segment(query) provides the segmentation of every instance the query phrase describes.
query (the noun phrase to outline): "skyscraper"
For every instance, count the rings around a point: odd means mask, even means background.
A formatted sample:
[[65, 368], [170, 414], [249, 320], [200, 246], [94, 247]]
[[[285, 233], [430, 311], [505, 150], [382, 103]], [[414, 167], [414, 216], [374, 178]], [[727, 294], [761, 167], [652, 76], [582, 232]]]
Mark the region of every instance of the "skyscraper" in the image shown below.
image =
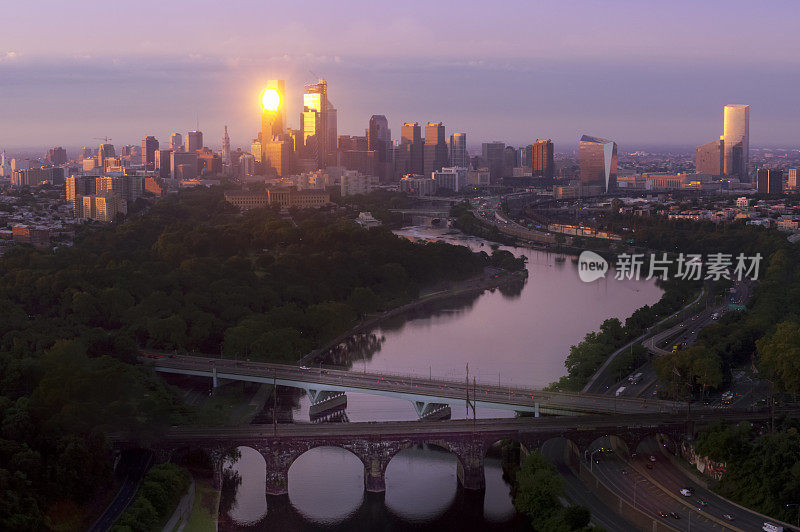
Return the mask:
[[447, 143], [445, 135], [445, 128], [441, 122], [435, 123], [430, 122], [426, 125], [425, 130], [423, 164], [423, 173], [425, 177], [430, 178], [433, 172], [439, 170], [448, 164], [448, 156]]
[[142, 148], [141, 161], [145, 169], [154, 169], [155, 161], [155, 153], [159, 148], [159, 141], [153, 136], [148, 136], [142, 140]]
[[228, 134], [227, 125], [224, 125], [224, 134], [222, 140], [222, 156], [223, 164], [228, 165], [231, 163], [230, 152], [230, 138]]
[[787, 184], [789, 189], [796, 190], [798, 187], [798, 183], [797, 179], [798, 175], [798, 168], [792, 168], [788, 170], [788, 182]]
[[262, 118], [261, 141], [265, 143], [283, 135], [285, 127], [283, 111], [284, 106], [285, 88], [285, 80], [268, 80], [266, 89], [262, 94]]
[[[327, 94], [327, 81], [321, 78], [315, 83], [304, 85], [303, 104], [303, 111], [301, 115], [301, 126], [305, 148], [305, 157], [315, 157], [318, 167], [323, 167], [330, 163], [335, 162], [336, 134], [336, 111], [328, 99]], [[332, 133], [333, 138], [328, 140]]]
[[505, 143], [498, 141], [482, 143], [482, 158], [489, 170], [490, 174], [490, 180], [493, 184], [501, 179], [504, 175], [504, 159]]
[[185, 141], [186, 151], [192, 153], [203, 147], [203, 135], [201, 131], [188, 131]]
[[115, 150], [113, 144], [103, 144], [99, 146], [98, 155], [98, 166], [102, 168], [106, 166], [107, 159], [115, 157]]
[[420, 124], [416, 123], [404, 123], [401, 129], [401, 143], [398, 151], [397, 174], [401, 177], [406, 174], [413, 174], [422, 175], [424, 170], [423, 159], [423, 148]]
[[583, 186], [600, 186], [605, 193], [616, 187], [617, 169], [617, 146], [615, 142], [606, 139], [583, 135], [580, 140], [580, 181]]
[[55, 166], [67, 163], [67, 157], [66, 150], [62, 147], [60, 146], [49, 149], [46, 158], [49, 162]]
[[748, 181], [749, 175], [749, 105], [731, 104], [724, 107], [724, 125], [723, 129], [724, 151], [724, 175], [737, 176], [743, 181]]
[[183, 136], [179, 133], [175, 132], [171, 134], [170, 141], [170, 148], [174, 151], [183, 151]]
[[469, 164], [469, 159], [466, 147], [466, 133], [453, 133], [450, 137], [450, 164], [454, 167], [466, 168]]
[[537, 140], [532, 148], [532, 173], [534, 177], [542, 177], [548, 179], [553, 179], [554, 175], [554, 147], [551, 140]]
[[374, 158], [375, 162], [375, 171], [381, 183], [391, 182], [392, 170], [392, 157], [391, 132], [388, 126], [388, 121], [384, 115], [372, 115], [369, 121], [369, 125], [367, 132], [368, 150], [375, 152]]
[[724, 167], [724, 139], [720, 139], [696, 147], [696, 172], [701, 174], [722, 175]]
[[756, 189], [759, 194], [764, 194], [777, 195], [783, 193], [783, 175], [781, 170], [771, 169], [758, 169], [756, 173]]

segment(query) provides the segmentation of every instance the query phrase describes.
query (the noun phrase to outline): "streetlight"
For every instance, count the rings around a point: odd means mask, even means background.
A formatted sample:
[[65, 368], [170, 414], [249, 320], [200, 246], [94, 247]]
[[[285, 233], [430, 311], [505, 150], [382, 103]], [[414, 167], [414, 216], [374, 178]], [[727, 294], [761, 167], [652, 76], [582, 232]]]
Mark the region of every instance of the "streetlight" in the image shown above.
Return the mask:
[[[594, 463], [593, 457], [595, 453], [600, 451], [603, 449], [596, 449], [589, 454], [590, 468], [590, 472], [593, 471], [593, 461]], [[585, 456], [588, 452], [589, 451], [585, 451]]]

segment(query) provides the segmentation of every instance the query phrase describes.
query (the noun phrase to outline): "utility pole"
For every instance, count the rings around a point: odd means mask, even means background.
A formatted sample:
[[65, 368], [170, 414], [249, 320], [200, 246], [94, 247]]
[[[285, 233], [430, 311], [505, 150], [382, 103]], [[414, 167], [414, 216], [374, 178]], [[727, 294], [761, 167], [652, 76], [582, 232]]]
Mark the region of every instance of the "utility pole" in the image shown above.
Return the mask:
[[275, 436], [277, 436], [277, 419], [276, 415], [277, 395], [276, 377], [274, 374], [273, 379], [273, 431]]
[[466, 367], [466, 376], [465, 380], [466, 398], [466, 411], [467, 417], [469, 414], [470, 399], [469, 394], [469, 366], [467, 362]]

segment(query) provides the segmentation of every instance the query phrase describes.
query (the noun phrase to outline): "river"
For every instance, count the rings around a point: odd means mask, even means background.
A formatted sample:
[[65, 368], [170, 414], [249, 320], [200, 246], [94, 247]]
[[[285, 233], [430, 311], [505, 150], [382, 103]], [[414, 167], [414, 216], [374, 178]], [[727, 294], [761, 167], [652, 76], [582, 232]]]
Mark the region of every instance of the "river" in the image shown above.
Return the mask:
[[[500, 246], [514, 254], [527, 256], [528, 280], [515, 286], [446, 299], [392, 318], [328, 354], [327, 362], [357, 371], [398, 373], [464, 380], [469, 365], [469, 375], [480, 382], [542, 387], [566, 374], [564, 363], [569, 348], [611, 316], [623, 320], [639, 307], [657, 302], [662, 293], [654, 281], [614, 280], [613, 269], [606, 278], [587, 284], [579, 280], [575, 263], [557, 260], [555, 254], [523, 248]], [[485, 458], [486, 492], [477, 494], [461, 489], [456, 479], [456, 457], [441, 449], [426, 446], [404, 450], [393, 458], [386, 471], [386, 494], [369, 494], [364, 491], [363, 467], [358, 458], [343, 449], [327, 447], [314, 449], [299, 457], [289, 470], [289, 497], [265, 497], [265, 469], [262, 457], [250, 448], [241, 448], [242, 457], [231, 466], [241, 481], [234, 493], [226, 494], [233, 503], [221, 523], [221, 529], [296, 530], [432, 530], [457, 529], [526, 530], [526, 522], [514, 511], [508, 483], [504, 480], [499, 455]], [[417, 415], [411, 403], [394, 398], [347, 393], [347, 407], [327, 417], [332, 421], [417, 420]], [[395, 233], [413, 239], [440, 239], [491, 253], [489, 242], [449, 231], [445, 228], [409, 227]], [[308, 397], [299, 392], [285, 389], [280, 397], [285, 417], [297, 422], [310, 422]], [[503, 410], [478, 409], [478, 417], [506, 417], [514, 414]], [[464, 418], [467, 411], [463, 405], [450, 408], [452, 418]]]

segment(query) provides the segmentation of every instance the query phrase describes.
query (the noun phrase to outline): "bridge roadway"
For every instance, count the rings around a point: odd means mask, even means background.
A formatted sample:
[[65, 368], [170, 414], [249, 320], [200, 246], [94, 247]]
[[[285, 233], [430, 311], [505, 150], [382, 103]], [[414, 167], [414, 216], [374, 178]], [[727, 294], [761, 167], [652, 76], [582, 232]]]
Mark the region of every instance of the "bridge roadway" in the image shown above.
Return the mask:
[[[687, 434], [693, 434], [698, 427], [721, 419], [734, 423], [744, 420], [768, 424], [769, 412], [716, 411], [697, 413], [688, 421], [685, 414], [647, 413], [563, 417], [432, 421], [421, 423], [416, 421], [307, 424], [254, 425], [234, 427], [174, 427], [146, 445], [162, 460], [167, 460], [182, 449], [204, 449], [214, 464], [214, 483], [221, 483], [222, 469], [228, 450], [245, 445], [259, 452], [266, 463], [266, 492], [277, 496], [288, 492], [288, 470], [298, 457], [313, 448], [325, 446], [341, 447], [351, 452], [361, 460], [364, 466], [365, 489], [378, 493], [385, 490], [385, 470], [392, 458], [403, 449], [422, 444], [436, 445], [456, 455], [458, 480], [465, 489], [482, 489], [484, 485], [484, 458], [489, 448], [500, 439], [517, 440], [525, 450], [539, 449], [546, 441], [563, 437], [571, 442], [572, 456], [576, 459], [598, 439], [612, 434], [630, 449], [635, 449], [640, 442], [661, 433], [678, 442]], [[117, 448], [140, 447], [142, 443], [125, 437], [111, 435]]]
[[428, 405], [465, 403], [469, 387], [469, 395], [477, 407], [500, 409], [539, 414], [566, 415], [587, 414], [676, 412], [685, 407], [681, 403], [651, 399], [627, 399], [597, 394], [554, 392], [518, 387], [477, 384], [447, 380], [349, 371], [202, 357], [146, 354], [141, 360], [152, 365], [159, 372], [208, 377], [216, 383], [221, 379], [268, 383], [316, 391], [356, 392], [400, 398], [413, 402], [418, 412], [424, 411]]

